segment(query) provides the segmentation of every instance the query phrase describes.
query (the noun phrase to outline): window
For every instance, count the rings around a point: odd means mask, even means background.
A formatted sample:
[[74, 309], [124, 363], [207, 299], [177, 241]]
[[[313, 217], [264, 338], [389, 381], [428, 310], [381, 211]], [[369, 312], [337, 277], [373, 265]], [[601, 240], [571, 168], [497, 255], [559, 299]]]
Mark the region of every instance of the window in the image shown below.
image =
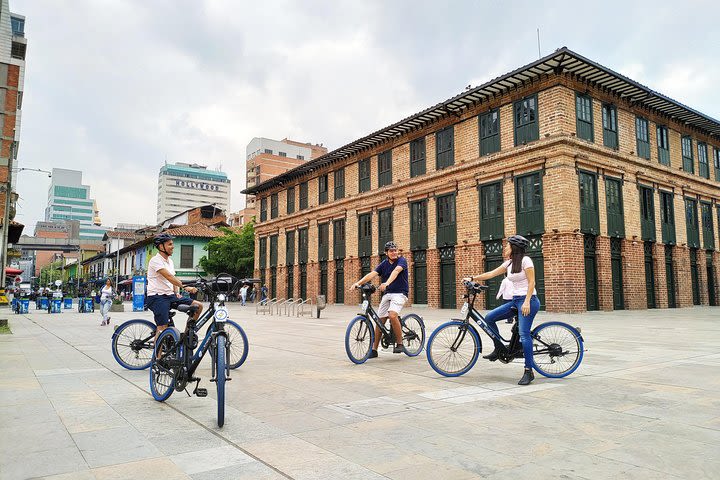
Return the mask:
[[269, 154], [273, 154], [273, 150], [271, 149], [264, 149], [264, 153]]
[[688, 248], [700, 248], [699, 227], [697, 211], [697, 200], [686, 198], [685, 201], [686, 218], [687, 240], [687, 244]]
[[674, 245], [676, 241], [674, 215], [673, 193], [660, 191], [661, 208], [660, 209], [661, 219], [662, 241], [667, 245]]
[[278, 194], [276, 193], [271, 195], [270, 199], [271, 207], [270, 214], [270, 218], [273, 219], [278, 217]]
[[358, 161], [359, 175], [359, 193], [365, 192], [370, 190], [370, 159], [369, 158]]
[[267, 237], [263, 237], [259, 239], [259, 268], [264, 269], [267, 264]]
[[380, 187], [392, 184], [392, 150], [387, 151], [383, 152], [378, 155], [378, 187]]
[[333, 222], [333, 255], [335, 259], [340, 259], [345, 258], [345, 219], [339, 219], [334, 221]]
[[334, 199], [336, 200], [344, 198], [345, 194], [345, 172], [344, 167], [334, 172]]
[[701, 177], [709, 179], [709, 168], [707, 154], [707, 144], [698, 142], [698, 154], [699, 174]]
[[267, 197], [263, 197], [260, 202], [260, 221], [262, 222], [267, 220]]
[[271, 267], [277, 266], [278, 262], [278, 235], [273, 235], [269, 237], [270, 241], [270, 254], [269, 263]]
[[604, 146], [615, 149], [619, 149], [617, 117], [617, 110], [615, 106], [611, 104], [602, 104], [603, 126], [603, 142]]
[[451, 126], [436, 132], [436, 169], [439, 170], [454, 165], [454, 127]]
[[300, 160], [304, 160], [304, 156], [302, 155], [296, 155], [296, 158]]
[[286, 232], [286, 265], [293, 265], [295, 260], [295, 230]]
[[11, 57], [14, 58], [23, 60], [25, 59], [27, 44], [13, 41], [11, 45]]
[[308, 259], [308, 228], [302, 228], [298, 230], [298, 263], [307, 263]]
[[599, 234], [599, 214], [597, 194], [597, 180], [595, 174], [586, 172], [579, 172], [580, 218], [581, 216], [581, 232], [588, 233], [595, 235]]
[[522, 145], [529, 142], [534, 141], [539, 139], [539, 131], [537, 119], [537, 96], [534, 95], [520, 100], [514, 103], [513, 109], [514, 113], [514, 123], [515, 129], [514, 134], [515, 142], [515, 146]]
[[290, 187], [287, 191], [287, 213], [289, 214], [294, 213], [295, 209], [295, 189], [294, 187]]
[[692, 145], [692, 140], [690, 136], [683, 136], [681, 140], [682, 154], [683, 170], [690, 173], [694, 173], [694, 161]]
[[518, 232], [523, 235], [531, 235], [544, 233], [544, 218], [541, 176], [541, 172], [536, 172], [527, 175], [516, 177], [515, 184], [516, 206], [516, 228]]
[[501, 181], [486, 185], [479, 186], [480, 202], [480, 239], [485, 241], [498, 239], [503, 237], [504, 224], [503, 221], [503, 205], [502, 186]]
[[287, 153], [285, 152], [279, 151], [278, 154], [281, 157], [287, 157]]
[[641, 218], [641, 232], [642, 240], [655, 241], [656, 237], [654, 218], [654, 205], [653, 188], [648, 187], [639, 186]]
[[378, 211], [378, 223], [379, 241], [378, 243], [379, 247], [378, 251], [380, 255], [384, 255], [384, 246], [386, 242], [393, 240], [393, 220], [392, 216], [393, 212], [391, 208]]
[[411, 250], [422, 250], [427, 248], [428, 229], [427, 210], [427, 200], [421, 200], [423, 201], [412, 202], [410, 205], [410, 238], [411, 242], [410, 247]]
[[17, 17], [11, 17], [11, 22], [12, 34], [15, 36], [24, 36], [24, 28], [25, 20], [21, 18]]
[[327, 261], [329, 256], [329, 223], [324, 223], [322, 224], [318, 224], [318, 261]]
[[23, 109], [22, 108], [23, 92], [21, 91], [19, 91], [17, 97], [17, 109], [19, 110]]
[[650, 149], [649, 136], [648, 123], [647, 119], [640, 117], [636, 117], [636, 147], [638, 156], [642, 158], [649, 159], [650, 157]]
[[372, 220], [371, 213], [368, 213], [359, 215], [358, 220], [358, 257], [368, 257], [372, 255]]
[[410, 142], [410, 176], [415, 177], [426, 173], [426, 152], [425, 137], [420, 138]]
[[81, 199], [86, 199], [87, 195], [86, 190], [82, 188], [69, 187], [63, 186], [54, 186], [54, 193], [56, 197], [72, 198]]
[[716, 181], [720, 181], [720, 149], [716, 148], [714, 148], [714, 159], [715, 175], [715, 179]]
[[657, 126], [657, 135], [658, 157], [659, 163], [665, 165], [670, 165], [669, 141], [668, 136], [668, 130], [666, 126]]
[[593, 123], [592, 100], [590, 96], [585, 94], [576, 93], [576, 129], [577, 137], [585, 140], [594, 141]]
[[455, 198], [455, 194], [449, 194], [437, 197], [436, 201], [437, 217], [437, 241], [436, 243], [438, 247], [452, 245], [456, 245], [456, 221]]
[[607, 225], [608, 235], [612, 237], [625, 237], [624, 222], [624, 213], [623, 208], [622, 185], [620, 180], [606, 177], [605, 181], [606, 199]]
[[715, 250], [714, 232], [712, 208], [712, 203], [701, 202], [702, 229], [703, 231], [703, 248], [707, 250]]
[[299, 210], [303, 210], [308, 208], [308, 183], [307, 181], [300, 184], [299, 195]]
[[322, 204], [327, 203], [328, 199], [328, 174], [318, 176], [318, 204]]
[[500, 125], [499, 114], [499, 110], [496, 109], [479, 116], [480, 156], [500, 151], [500, 138], [499, 131]]

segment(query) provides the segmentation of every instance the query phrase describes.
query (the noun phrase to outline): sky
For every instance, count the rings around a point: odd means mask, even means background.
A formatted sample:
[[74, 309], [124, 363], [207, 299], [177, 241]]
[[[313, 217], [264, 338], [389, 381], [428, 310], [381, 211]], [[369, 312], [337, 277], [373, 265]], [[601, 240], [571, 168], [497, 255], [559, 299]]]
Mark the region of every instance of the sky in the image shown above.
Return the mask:
[[[462, 92], [467, 85], [477, 85], [538, 59], [538, 27], [542, 56], [563, 46], [712, 117], [720, 120], [720, 98], [716, 85], [720, 72], [717, 26], [720, 3], [713, 1], [662, 1], [550, 2], [498, 0], [413, 1], [362, 1], [116, 0], [10, 0], [10, 11], [26, 16], [25, 33], [28, 43], [18, 167], [50, 170], [54, 167], [80, 170], [100, 210], [103, 226], [112, 227], [120, 223], [155, 224], [158, 174], [163, 163], [188, 162], [226, 171], [232, 182], [231, 211], [244, 208], [245, 148], [254, 136], [324, 144], [330, 151]], [[43, 220], [50, 180], [45, 174], [25, 171], [18, 173], [18, 221], [26, 225], [26, 233], [33, 234], [35, 222]]]

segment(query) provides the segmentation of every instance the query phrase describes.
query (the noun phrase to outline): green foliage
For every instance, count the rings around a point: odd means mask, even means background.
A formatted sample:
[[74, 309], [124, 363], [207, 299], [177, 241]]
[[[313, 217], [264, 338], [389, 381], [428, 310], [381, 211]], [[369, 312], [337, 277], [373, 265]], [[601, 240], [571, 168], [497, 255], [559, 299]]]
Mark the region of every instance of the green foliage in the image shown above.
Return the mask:
[[254, 265], [254, 222], [246, 223], [240, 232], [227, 228], [221, 228], [225, 235], [211, 239], [204, 248], [209, 254], [200, 259], [200, 267], [209, 274], [228, 273], [240, 277], [252, 277]]

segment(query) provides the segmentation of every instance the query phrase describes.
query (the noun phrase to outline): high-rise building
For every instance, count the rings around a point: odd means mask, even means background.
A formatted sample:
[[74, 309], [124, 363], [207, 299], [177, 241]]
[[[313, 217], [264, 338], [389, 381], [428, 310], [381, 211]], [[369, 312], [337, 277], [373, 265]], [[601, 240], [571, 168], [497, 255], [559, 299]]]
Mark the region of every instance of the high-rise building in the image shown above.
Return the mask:
[[54, 168], [52, 172], [52, 179], [48, 194], [48, 203], [45, 214], [45, 221], [76, 220], [80, 222], [79, 239], [102, 240], [107, 229], [100, 227], [101, 222], [95, 200], [90, 197], [90, 186], [82, 185], [82, 171]]
[[179, 163], [167, 164], [160, 168], [158, 183], [157, 223], [192, 208], [207, 205], [214, 205], [226, 212], [230, 207], [231, 181], [223, 171], [208, 170], [206, 166], [195, 164]]

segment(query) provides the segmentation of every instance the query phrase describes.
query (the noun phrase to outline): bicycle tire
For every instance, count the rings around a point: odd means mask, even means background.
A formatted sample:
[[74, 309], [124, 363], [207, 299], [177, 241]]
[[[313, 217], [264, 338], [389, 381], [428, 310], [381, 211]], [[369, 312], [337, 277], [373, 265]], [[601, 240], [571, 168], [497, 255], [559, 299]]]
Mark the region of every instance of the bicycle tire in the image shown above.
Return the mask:
[[[162, 332], [158, 337], [153, 353], [150, 368], [150, 389], [154, 399], [161, 402], [170, 397], [175, 389], [175, 381], [174, 370], [162, 367], [162, 361], [166, 359], [177, 359], [179, 352], [180, 332], [174, 327], [169, 327]], [[161, 360], [157, 360], [158, 349], [162, 348]]]
[[[480, 337], [473, 326], [460, 320], [452, 320], [441, 325], [433, 331], [429, 338], [426, 351], [429, 365], [439, 374], [448, 377], [454, 377], [461, 376], [472, 368], [476, 363], [482, 348]], [[460, 354], [458, 349], [452, 350], [454, 344], [462, 334], [460, 346], [465, 346]]]
[[356, 364], [362, 364], [368, 359], [371, 351], [374, 340], [374, 330], [370, 320], [363, 316], [359, 315], [352, 319], [346, 331], [345, 342], [346, 353], [351, 361]]
[[403, 332], [403, 346], [404, 352], [407, 356], [414, 357], [421, 353], [425, 345], [425, 329], [424, 322], [420, 316], [414, 313], [410, 313], [401, 318], [401, 325]]
[[[548, 322], [537, 326], [531, 333], [533, 341], [533, 366], [536, 371], [545, 377], [554, 378], [562, 378], [571, 374], [577, 369], [582, 361], [584, 353], [584, 343], [581, 334], [573, 327], [562, 322]], [[553, 355], [552, 350], [560, 348], [562, 355]], [[551, 345], [550, 349], [543, 344], [538, 342], [538, 338]]]
[[226, 337], [223, 335], [218, 335], [216, 338], [217, 343], [215, 348], [216, 366], [217, 407], [217, 419], [218, 427], [223, 427], [224, 423], [225, 407], [225, 387], [227, 358], [228, 352], [226, 346]]
[[[116, 361], [123, 367], [130, 370], [143, 370], [149, 367], [152, 359], [153, 346], [150, 342], [148, 347], [137, 351], [131, 348], [132, 341], [139, 340], [155, 334], [156, 326], [154, 323], [141, 319], [134, 319], [125, 322], [116, 328], [113, 333], [111, 342], [113, 355]], [[139, 361], [131, 362], [133, 354]]]
[[249, 345], [246, 333], [244, 331], [240, 326], [240, 325], [232, 321], [228, 320], [225, 326], [225, 331], [228, 337], [229, 346], [228, 361], [228, 366], [231, 370], [240, 367], [244, 363], [247, 358], [249, 350]]

